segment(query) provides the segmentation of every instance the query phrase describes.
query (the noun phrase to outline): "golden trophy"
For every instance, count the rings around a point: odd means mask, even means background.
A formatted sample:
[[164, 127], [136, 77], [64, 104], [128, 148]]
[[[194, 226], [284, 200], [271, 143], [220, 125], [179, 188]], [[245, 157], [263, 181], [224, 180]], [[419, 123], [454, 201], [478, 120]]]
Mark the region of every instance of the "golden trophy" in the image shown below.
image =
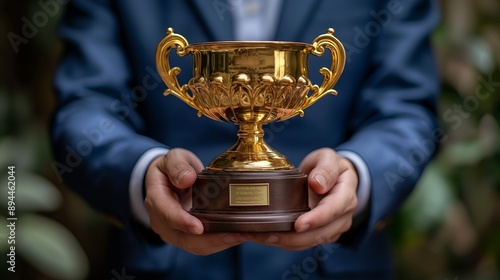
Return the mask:
[[[264, 142], [263, 125], [273, 121], [282, 121], [298, 115], [303, 116], [303, 110], [328, 94], [338, 94], [332, 88], [341, 76], [345, 62], [345, 50], [332, 29], [317, 37], [312, 43], [261, 41], [229, 41], [189, 44], [185, 38], [168, 28], [166, 37], [159, 43], [156, 53], [156, 61], [159, 73], [168, 88], [164, 94], [172, 94], [198, 111], [198, 116], [205, 116], [214, 120], [239, 124], [238, 140], [231, 148], [214, 159], [198, 177], [192, 188], [193, 204], [190, 213], [201, 220], [206, 231], [260, 232], [293, 230], [296, 218], [309, 210], [307, 176], [296, 169], [287, 159]], [[169, 53], [174, 48], [180, 57], [190, 54], [193, 56], [193, 76], [187, 84], [180, 86], [176, 77], [182, 69], [169, 66]], [[325, 48], [331, 51], [332, 62], [330, 68], [323, 67], [319, 71], [324, 77], [321, 86], [313, 85], [308, 77], [308, 55], [323, 56]]]

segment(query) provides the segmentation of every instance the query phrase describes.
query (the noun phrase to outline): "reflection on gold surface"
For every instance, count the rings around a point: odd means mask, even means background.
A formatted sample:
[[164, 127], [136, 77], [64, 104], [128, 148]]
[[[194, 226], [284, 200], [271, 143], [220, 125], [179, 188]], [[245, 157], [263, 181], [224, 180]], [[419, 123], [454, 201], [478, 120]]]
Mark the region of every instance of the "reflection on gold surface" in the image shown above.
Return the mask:
[[[212, 170], [255, 171], [293, 169], [291, 163], [283, 156], [264, 143], [262, 126], [272, 121], [282, 121], [298, 115], [303, 116], [303, 110], [327, 94], [337, 94], [332, 88], [340, 77], [345, 63], [345, 52], [343, 46], [333, 35], [333, 29], [329, 29], [327, 33], [319, 36], [311, 44], [292, 42], [215, 42], [189, 45], [186, 39], [169, 28], [166, 36], [158, 46], [156, 57], [159, 73], [168, 88], [164, 95], [172, 94], [197, 110], [199, 116], [204, 115], [214, 120], [234, 123], [240, 126], [238, 142], [234, 146], [211, 162], [207, 168]], [[309, 54], [321, 56], [326, 48], [332, 52], [332, 63], [330, 68], [321, 68], [320, 73], [325, 77], [321, 85], [312, 85], [308, 77], [307, 59]], [[193, 77], [186, 85], [180, 86], [176, 77], [180, 71], [179, 67], [170, 68], [168, 57], [172, 48], [176, 48], [177, 52], [181, 57], [190, 54], [194, 57], [193, 70]]]

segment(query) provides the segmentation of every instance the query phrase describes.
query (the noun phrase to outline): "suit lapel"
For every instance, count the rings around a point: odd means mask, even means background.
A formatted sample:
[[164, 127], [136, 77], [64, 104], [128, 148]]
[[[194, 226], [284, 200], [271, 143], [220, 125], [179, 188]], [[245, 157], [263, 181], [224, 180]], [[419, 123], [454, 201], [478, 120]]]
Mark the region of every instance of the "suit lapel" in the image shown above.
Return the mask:
[[[194, 11], [199, 18], [206, 24], [208, 34], [213, 41], [234, 40], [231, 4], [224, 0], [216, 0], [212, 1], [204, 0], [190, 0]], [[276, 40], [299, 41], [306, 27], [308, 21], [313, 15], [319, 0], [282, 0], [282, 9], [278, 25]]]
[[277, 34], [279, 34], [275, 40], [297, 41], [301, 40], [302, 34], [306, 27], [308, 20], [310, 20], [314, 13], [315, 9], [317, 9], [318, 0], [282, 0], [282, 11], [277, 30]]
[[206, 25], [208, 34], [212, 41], [221, 41], [234, 40], [231, 7], [225, 0], [216, 0], [212, 1], [206, 0], [191, 0], [194, 11]]

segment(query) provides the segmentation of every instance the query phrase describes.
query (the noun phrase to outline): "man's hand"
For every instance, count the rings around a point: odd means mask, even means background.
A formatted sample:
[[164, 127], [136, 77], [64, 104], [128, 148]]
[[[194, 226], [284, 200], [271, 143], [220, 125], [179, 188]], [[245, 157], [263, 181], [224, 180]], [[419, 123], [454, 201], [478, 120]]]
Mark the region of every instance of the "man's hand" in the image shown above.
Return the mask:
[[295, 228], [296, 232], [274, 233], [258, 234], [256, 241], [263, 244], [271, 245], [290, 250], [300, 250], [309, 248], [322, 243], [335, 242], [340, 236], [343, 233], [350, 229], [354, 211], [357, 205], [357, 198], [356, 193], [358, 182], [358, 177], [354, 166], [349, 160], [339, 156], [334, 150], [327, 148], [323, 148], [312, 152], [304, 158], [299, 168], [303, 172], [309, 175], [308, 179], [309, 189], [309, 205], [312, 210], [300, 216], [295, 223]]
[[308, 181], [309, 187], [309, 204], [312, 210], [300, 216], [295, 223], [296, 232], [274, 233], [239, 234], [235, 233], [203, 233], [203, 226], [199, 220], [187, 212], [191, 205], [192, 198], [190, 186], [194, 183], [197, 174], [203, 169], [203, 165], [193, 153], [183, 149], [173, 149], [165, 155], [154, 160], [150, 165], [146, 174], [145, 182], [147, 191], [145, 203], [149, 211], [152, 229], [166, 242], [172, 244], [190, 252], [201, 255], [206, 255], [220, 251], [239, 244], [247, 240], [291, 250], [300, 250], [309, 248], [322, 243], [334, 242], [346, 231], [350, 228], [354, 211], [357, 205], [356, 191], [358, 180], [356, 170], [350, 161], [337, 155], [333, 149], [324, 148], [312, 152], [303, 161], [299, 168], [303, 172], [309, 175]]
[[190, 209], [192, 199], [190, 187], [196, 179], [197, 174], [203, 170], [203, 163], [190, 151], [176, 148], [169, 151], [166, 155], [156, 158], [147, 169], [145, 180], [146, 192], [145, 204], [149, 212], [152, 229], [166, 242], [198, 255], [206, 255], [220, 251], [239, 244], [243, 241], [242, 236], [238, 234], [228, 233], [208, 233], [202, 234], [204, 231], [202, 223], [186, 211]]

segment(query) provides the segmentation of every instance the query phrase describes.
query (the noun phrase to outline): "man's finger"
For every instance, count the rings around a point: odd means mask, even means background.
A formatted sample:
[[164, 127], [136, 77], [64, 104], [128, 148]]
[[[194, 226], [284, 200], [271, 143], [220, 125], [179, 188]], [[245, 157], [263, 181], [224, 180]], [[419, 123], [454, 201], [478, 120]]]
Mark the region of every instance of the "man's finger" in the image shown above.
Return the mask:
[[310, 154], [304, 159], [299, 168], [304, 173], [309, 175], [308, 180], [309, 187], [317, 193], [322, 194], [328, 192], [335, 183], [340, 173], [338, 161], [340, 157], [336, 154], [334, 150], [329, 148], [323, 148], [315, 151]]
[[292, 232], [278, 233], [264, 233], [255, 235], [254, 240], [257, 243], [269, 245], [288, 250], [304, 250], [320, 244], [335, 242], [341, 235], [343, 233], [349, 229], [352, 223], [351, 216], [349, 215], [344, 215], [336, 219], [338, 220], [325, 226], [317, 229], [301, 233]]
[[160, 164], [160, 168], [168, 177], [174, 186], [178, 188], [185, 188], [189, 187], [193, 184], [196, 179], [197, 174], [203, 169], [203, 165], [199, 159], [193, 153], [189, 151], [184, 149], [177, 148], [171, 150], [165, 155], [164, 159]]
[[183, 208], [174, 191], [170, 187], [152, 185], [148, 189], [148, 193], [145, 200], [145, 204], [151, 216], [151, 227], [156, 230], [166, 226], [174, 228], [183, 232], [194, 234], [199, 234], [203, 233], [203, 226], [200, 221], [183, 209]]
[[297, 232], [301, 232], [321, 227], [333, 222], [338, 218], [349, 212], [354, 211], [357, 204], [357, 198], [351, 187], [343, 183], [338, 183], [331, 192], [320, 201], [317, 206], [310, 211], [300, 216], [295, 223], [295, 228]]

